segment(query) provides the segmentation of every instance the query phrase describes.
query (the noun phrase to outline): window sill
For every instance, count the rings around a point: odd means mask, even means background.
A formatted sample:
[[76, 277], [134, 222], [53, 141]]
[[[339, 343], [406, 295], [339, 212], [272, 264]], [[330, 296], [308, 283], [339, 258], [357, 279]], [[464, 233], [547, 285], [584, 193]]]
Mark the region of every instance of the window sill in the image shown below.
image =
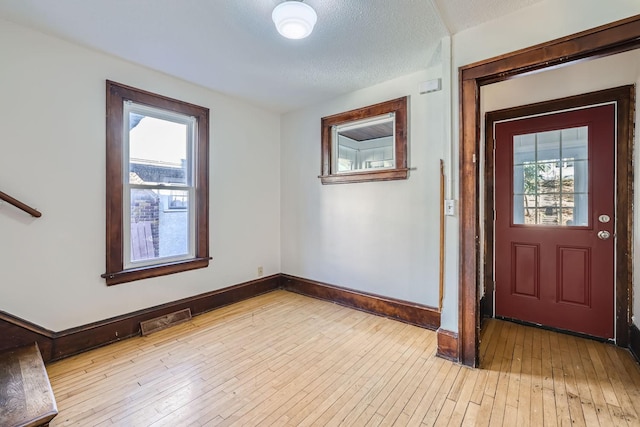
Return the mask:
[[409, 170], [407, 167], [402, 169], [389, 169], [372, 172], [362, 172], [344, 173], [329, 175], [324, 175], [318, 176], [321, 180], [322, 184], [335, 184], [361, 182], [382, 181], [407, 179]]
[[144, 279], [177, 273], [180, 272], [208, 267], [209, 263], [210, 257], [204, 258], [197, 258], [186, 260], [131, 269], [124, 270], [102, 274], [101, 277], [105, 278], [108, 286]]

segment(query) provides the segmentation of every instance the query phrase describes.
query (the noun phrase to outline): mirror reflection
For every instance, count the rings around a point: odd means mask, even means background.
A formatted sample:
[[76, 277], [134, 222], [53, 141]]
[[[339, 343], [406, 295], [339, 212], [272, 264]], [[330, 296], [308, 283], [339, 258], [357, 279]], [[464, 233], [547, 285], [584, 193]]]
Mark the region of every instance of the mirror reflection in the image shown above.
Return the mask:
[[407, 179], [409, 170], [407, 166], [407, 135], [408, 131], [407, 114], [408, 97], [403, 97], [321, 118], [321, 179], [322, 184], [331, 184], [399, 180]]
[[380, 116], [346, 124], [333, 126], [333, 140], [338, 142], [334, 146], [334, 170], [340, 173], [364, 171], [374, 169], [388, 169], [395, 168], [395, 114], [391, 113]]

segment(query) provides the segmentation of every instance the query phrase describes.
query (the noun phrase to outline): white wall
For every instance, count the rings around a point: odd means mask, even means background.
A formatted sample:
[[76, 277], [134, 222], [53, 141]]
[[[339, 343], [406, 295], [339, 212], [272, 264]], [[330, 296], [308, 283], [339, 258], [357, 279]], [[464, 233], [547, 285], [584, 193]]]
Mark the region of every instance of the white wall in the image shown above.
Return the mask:
[[[280, 117], [233, 99], [119, 60], [0, 20], [0, 95], [0, 145], [0, 189], [38, 207], [45, 215], [35, 220], [7, 205], [0, 205], [0, 309], [56, 331], [253, 279], [258, 265], [264, 266], [265, 275], [281, 272], [433, 306], [438, 304], [438, 204], [439, 158], [446, 159], [447, 197], [458, 198], [458, 67], [640, 13], [638, 0], [545, 0], [521, 11], [465, 31], [443, 41], [443, 65], [397, 79]], [[211, 253], [215, 260], [207, 269], [109, 287], [98, 276], [104, 272], [104, 82], [105, 78], [211, 108]], [[317, 177], [320, 172], [320, 117], [410, 94], [410, 166], [417, 168], [407, 181], [322, 185]], [[458, 317], [458, 217], [446, 217], [445, 287], [442, 327], [456, 332]], [[417, 94], [417, 82], [442, 76], [443, 91], [425, 95]], [[514, 98], [510, 88], [488, 99]], [[640, 314], [640, 303], [636, 297], [634, 311]]]
[[[548, 0], [502, 18], [454, 35], [449, 45], [448, 39], [443, 40], [443, 63], [440, 67], [350, 94], [332, 101], [284, 116], [282, 122], [282, 272], [329, 283], [430, 305], [437, 305], [438, 159], [445, 159], [447, 180], [446, 197], [458, 199], [458, 67], [557, 38], [640, 13], [640, 3], [634, 0], [613, 0], [605, 3], [597, 0]], [[318, 180], [320, 151], [319, 132], [320, 117], [415, 92], [416, 81], [443, 76], [443, 91], [436, 94], [412, 97], [412, 131], [411, 165], [419, 167], [406, 182], [376, 183], [322, 186]], [[446, 217], [445, 284], [441, 327], [453, 331], [458, 329], [459, 222], [457, 217]], [[427, 117], [424, 128], [415, 126], [416, 117]], [[400, 216], [379, 200], [399, 207]], [[415, 142], [427, 140], [428, 150]], [[511, 95], [507, 89], [503, 95], [510, 99]], [[419, 241], [426, 235], [428, 241]]]
[[[640, 83], [640, 49], [629, 52], [576, 64], [566, 67], [534, 74], [483, 87], [481, 95], [483, 117], [485, 112], [590, 92], [624, 85]], [[637, 208], [634, 213], [634, 294], [633, 311], [635, 315], [635, 324], [638, 324], [640, 309], [640, 280], [638, 276], [640, 272], [640, 213]], [[635, 185], [634, 206], [640, 206], [640, 194], [637, 190], [640, 186], [640, 172], [636, 171], [635, 176], [636, 180]], [[640, 121], [637, 117], [640, 105], [636, 105], [636, 136], [640, 127]], [[635, 147], [635, 158], [638, 159], [638, 147]]]
[[[452, 76], [454, 82], [457, 77], [458, 67], [531, 46], [632, 16], [640, 13], [640, 3], [636, 0], [609, 0], [605, 2], [598, 0], [546, 0], [506, 16], [456, 34], [452, 38]], [[489, 108], [492, 102], [499, 102], [503, 105], [519, 105], [529, 101], [521, 102], [519, 98], [524, 91], [530, 99], [544, 100], [550, 94], [539, 87], [534, 89], [524, 83], [517, 92], [513, 86], [500, 86], [503, 90], [497, 89], [489, 100], [482, 100], [484, 106]], [[573, 76], [567, 77], [562, 90], [569, 92], [590, 87], [595, 90], [606, 82], [592, 82], [592, 85], [580, 84], [595, 78], [586, 71], [579, 71], [585, 74], [574, 81]], [[454, 160], [458, 158], [459, 148], [459, 125], [458, 108], [453, 108], [453, 137], [451, 141]], [[451, 235], [447, 235], [447, 244], [446, 253], [449, 257], [458, 252], [460, 247]], [[443, 312], [443, 323], [449, 325], [446, 329], [457, 330], [457, 320], [450, 317], [450, 312]], [[607, 83], [616, 81], [619, 70], [610, 68]], [[452, 98], [457, 105], [458, 95], [458, 88], [455, 84], [452, 88]], [[457, 289], [448, 281], [446, 287], [457, 296]], [[458, 194], [458, 180], [452, 184], [452, 194]], [[457, 177], [457, 163], [453, 162], [453, 176]], [[636, 314], [640, 310], [639, 303], [636, 298], [634, 305]], [[518, 78], [512, 83], [508, 82], [503, 84], [517, 84]]]
[[[0, 205], [0, 309], [55, 331], [61, 330], [232, 285], [256, 278], [258, 266], [263, 266], [265, 275], [280, 273], [280, 117], [233, 99], [100, 53], [0, 20], [0, 124], [0, 189], [39, 209], [44, 216], [35, 219], [7, 204]], [[108, 287], [100, 276], [105, 271], [105, 83], [107, 79], [203, 106], [211, 109], [210, 184], [210, 252], [213, 259], [209, 268]]]
[[[437, 307], [438, 303], [439, 217], [439, 161], [445, 154], [443, 92], [419, 95], [418, 82], [441, 76], [442, 68], [436, 67], [343, 96], [328, 102], [285, 115], [282, 119], [281, 191], [282, 197], [282, 268], [284, 273], [318, 281]], [[407, 180], [381, 182], [322, 185], [320, 181], [320, 125], [322, 117], [381, 102], [410, 95], [409, 140], [409, 165], [414, 169]]]

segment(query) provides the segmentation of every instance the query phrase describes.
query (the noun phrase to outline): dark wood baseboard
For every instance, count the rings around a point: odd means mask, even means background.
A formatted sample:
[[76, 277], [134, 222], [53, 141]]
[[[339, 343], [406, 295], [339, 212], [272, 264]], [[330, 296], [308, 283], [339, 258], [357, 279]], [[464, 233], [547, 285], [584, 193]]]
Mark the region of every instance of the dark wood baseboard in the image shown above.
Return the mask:
[[44, 360], [50, 360], [53, 347], [53, 342], [55, 335], [53, 331], [46, 329], [8, 313], [0, 311], [0, 352], [6, 350], [31, 345], [35, 342], [37, 343]]
[[454, 362], [459, 362], [459, 351], [458, 334], [441, 328], [437, 329], [437, 356]]
[[435, 308], [409, 302], [353, 290], [284, 274], [282, 274], [282, 285], [285, 290], [329, 301], [352, 308], [397, 320], [435, 331], [440, 325], [440, 312]]
[[629, 349], [638, 363], [640, 363], [640, 329], [635, 325], [631, 323], [630, 330]]
[[271, 276], [153, 307], [59, 332], [53, 332], [6, 313], [0, 311], [0, 350], [12, 348], [37, 342], [45, 362], [56, 360], [60, 359], [127, 338], [140, 335], [140, 322], [163, 316], [176, 311], [189, 308], [193, 316], [281, 288], [281, 274]]
[[[181, 310], [190, 309], [192, 314], [196, 315], [278, 289], [281, 289], [329, 301], [352, 308], [437, 331], [437, 356], [456, 362], [460, 361], [458, 333], [440, 329], [440, 314], [435, 308], [340, 287], [284, 274], [278, 274], [142, 310], [59, 332], [52, 331], [7, 313], [0, 311], [0, 351], [37, 343], [45, 362], [57, 360], [124, 339], [140, 335], [140, 322], [148, 320]], [[636, 360], [640, 363], [640, 329], [632, 324], [629, 331], [629, 348]]]

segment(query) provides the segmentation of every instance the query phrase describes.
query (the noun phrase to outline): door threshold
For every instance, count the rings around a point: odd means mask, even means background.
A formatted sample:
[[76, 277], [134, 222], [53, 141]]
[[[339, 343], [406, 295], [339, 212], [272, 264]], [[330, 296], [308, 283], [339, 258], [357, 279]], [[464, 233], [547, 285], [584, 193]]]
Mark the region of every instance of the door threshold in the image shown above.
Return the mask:
[[615, 339], [609, 339], [595, 336], [573, 331], [544, 325], [532, 322], [511, 318], [500, 316], [495, 316], [495, 319], [500, 320], [506, 321], [522, 325], [550, 331], [578, 337], [609, 344], [616, 345]]

